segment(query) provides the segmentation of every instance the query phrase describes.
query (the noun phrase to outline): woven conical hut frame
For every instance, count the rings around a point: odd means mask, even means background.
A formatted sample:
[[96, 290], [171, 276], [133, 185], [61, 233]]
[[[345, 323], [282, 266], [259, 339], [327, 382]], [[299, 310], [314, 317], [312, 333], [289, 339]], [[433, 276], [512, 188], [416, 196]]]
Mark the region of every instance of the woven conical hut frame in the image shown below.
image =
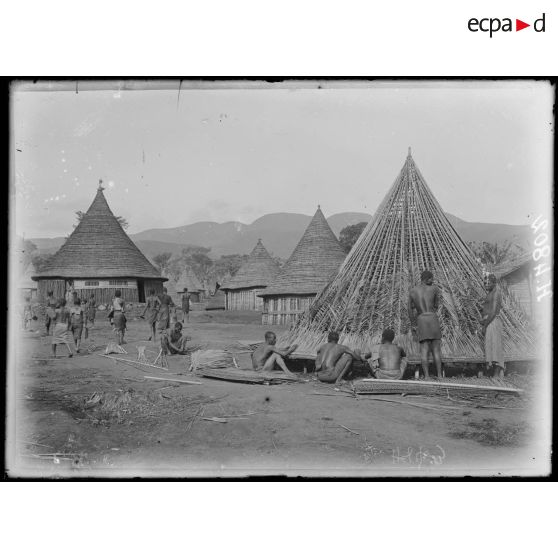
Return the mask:
[[[481, 330], [481, 304], [486, 295], [481, 270], [473, 255], [448, 220], [417, 167], [410, 152], [400, 173], [370, 222], [343, 263], [337, 275], [317, 297], [307, 312], [302, 315], [281, 342], [299, 344], [298, 354], [314, 354], [321, 343], [325, 342], [328, 330], [338, 330], [341, 335], [341, 342], [364, 351], [380, 341], [382, 331], [389, 326], [396, 332], [396, 342], [405, 349], [412, 360], [419, 359], [419, 346], [409, 333], [408, 298], [410, 288], [418, 284], [422, 270], [431, 270], [441, 293], [441, 306], [438, 311], [442, 333], [442, 353], [444, 360], [460, 362], [482, 362], [484, 358], [483, 338]], [[534, 357], [534, 340], [525, 313], [504, 290], [501, 314], [504, 330], [504, 350], [506, 360], [524, 360]]]

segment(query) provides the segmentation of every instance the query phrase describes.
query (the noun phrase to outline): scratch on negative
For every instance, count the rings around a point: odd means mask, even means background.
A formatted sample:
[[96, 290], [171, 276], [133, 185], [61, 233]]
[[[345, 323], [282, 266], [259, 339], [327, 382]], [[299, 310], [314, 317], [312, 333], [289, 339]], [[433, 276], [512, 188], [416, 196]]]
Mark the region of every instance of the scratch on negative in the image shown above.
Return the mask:
[[177, 100], [177, 111], [179, 107], [179, 103], [181, 90], [182, 79], [180, 80], [179, 81], [178, 95]]

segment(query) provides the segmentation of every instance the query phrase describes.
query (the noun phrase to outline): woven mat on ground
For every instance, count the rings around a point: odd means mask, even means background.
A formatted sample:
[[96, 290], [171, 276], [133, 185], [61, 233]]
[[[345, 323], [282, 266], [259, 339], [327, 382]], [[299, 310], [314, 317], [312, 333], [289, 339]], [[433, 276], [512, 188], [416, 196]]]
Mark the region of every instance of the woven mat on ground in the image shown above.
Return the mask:
[[401, 393], [431, 395], [444, 395], [450, 392], [453, 393], [459, 392], [470, 393], [507, 393], [516, 395], [522, 393], [522, 390], [494, 385], [489, 386], [485, 385], [465, 384], [453, 382], [431, 381], [393, 380], [361, 380], [353, 383], [353, 387], [356, 393], [360, 394]]
[[275, 384], [287, 382], [295, 382], [300, 381], [296, 378], [293, 378], [289, 376], [284, 376], [279, 373], [265, 373], [231, 368], [223, 369], [210, 370], [210, 369], [197, 371], [197, 374], [205, 377], [227, 381], [236, 382], [258, 384]]

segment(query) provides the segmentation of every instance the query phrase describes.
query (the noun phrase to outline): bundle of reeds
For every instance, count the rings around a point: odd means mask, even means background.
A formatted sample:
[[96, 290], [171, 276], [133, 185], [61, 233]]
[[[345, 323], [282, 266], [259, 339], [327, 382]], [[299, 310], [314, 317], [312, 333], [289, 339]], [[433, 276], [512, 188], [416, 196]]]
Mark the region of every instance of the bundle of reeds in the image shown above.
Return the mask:
[[191, 354], [191, 362], [189, 370], [192, 371], [206, 369], [231, 368], [238, 368], [236, 361], [233, 355], [223, 350], [198, 350]]
[[104, 354], [106, 355], [114, 353], [117, 354], [127, 354], [127, 351], [121, 346], [113, 342], [109, 342], [105, 350]]

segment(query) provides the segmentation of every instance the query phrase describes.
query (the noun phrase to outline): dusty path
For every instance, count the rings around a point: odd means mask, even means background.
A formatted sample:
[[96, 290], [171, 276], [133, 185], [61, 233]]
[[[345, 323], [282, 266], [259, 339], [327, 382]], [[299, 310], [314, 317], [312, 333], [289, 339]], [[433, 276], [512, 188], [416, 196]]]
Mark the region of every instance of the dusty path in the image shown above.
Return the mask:
[[[47, 360], [50, 348], [46, 338], [27, 339], [26, 357], [20, 354], [17, 367], [15, 460], [12, 469], [20, 475], [103, 476], [220, 476], [248, 474], [329, 475], [428, 475], [524, 473], [534, 459], [541, 459], [541, 444], [530, 424], [529, 399], [513, 402], [514, 408], [491, 409], [475, 408], [475, 403], [430, 397], [372, 396], [355, 397], [313, 380], [311, 374], [301, 376], [303, 383], [272, 386], [237, 384], [190, 375], [185, 357], [171, 357], [169, 373], [112, 361], [97, 354]], [[239, 339], [261, 339], [264, 329], [256, 324], [214, 323], [219, 318], [194, 315], [189, 330], [193, 342], [212, 348], [224, 347]], [[132, 321], [128, 334], [127, 355], [114, 355], [134, 359], [137, 345], [145, 345], [152, 359], [158, 347], [145, 341], [144, 322]], [[117, 412], [104, 412], [101, 404], [95, 404], [94, 395], [125, 398]], [[202, 386], [145, 380], [145, 375], [200, 381]], [[110, 335], [109, 327], [101, 323], [94, 336], [96, 343], [105, 345]], [[505, 399], [485, 403], [490, 406], [507, 406]], [[238, 355], [245, 364], [249, 355]]]

